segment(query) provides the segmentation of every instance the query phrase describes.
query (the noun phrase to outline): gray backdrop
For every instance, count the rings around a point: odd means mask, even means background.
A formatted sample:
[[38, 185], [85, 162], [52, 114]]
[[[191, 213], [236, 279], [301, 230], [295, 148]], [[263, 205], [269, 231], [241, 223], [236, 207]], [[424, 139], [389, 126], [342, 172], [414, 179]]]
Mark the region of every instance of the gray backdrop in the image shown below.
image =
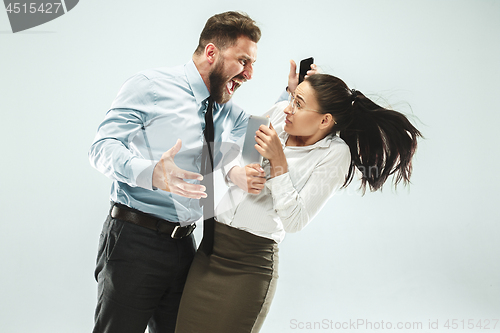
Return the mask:
[[[383, 193], [368, 193], [362, 198], [354, 185], [334, 196], [308, 228], [297, 234], [289, 234], [280, 247], [281, 267], [277, 294], [262, 332], [331, 331], [359, 331], [401, 327], [408, 331], [434, 331], [473, 332], [480, 328], [466, 329], [470, 319], [492, 329], [500, 314], [500, 252], [498, 151], [496, 129], [500, 120], [496, 99], [500, 88], [500, 1], [401, 1], [397, 0], [315, 1], [256, 1], [237, 4], [232, 1], [85, 1], [52, 22], [12, 35], [6, 12], [0, 9], [0, 105], [2, 125], [0, 256], [0, 332], [91, 332], [97, 292], [93, 272], [100, 229], [108, 211], [110, 180], [90, 167], [86, 154], [99, 124], [124, 80], [142, 69], [183, 64], [190, 59], [205, 21], [211, 14], [234, 9], [246, 11], [262, 28], [254, 79], [244, 85], [233, 98], [251, 114], [264, 114], [287, 84], [288, 60], [314, 56], [322, 71], [342, 77], [347, 84], [409, 115], [427, 139], [420, 141], [410, 189], [399, 188], [397, 192], [386, 186]], [[421, 330], [409, 328], [414, 323], [422, 323]]]

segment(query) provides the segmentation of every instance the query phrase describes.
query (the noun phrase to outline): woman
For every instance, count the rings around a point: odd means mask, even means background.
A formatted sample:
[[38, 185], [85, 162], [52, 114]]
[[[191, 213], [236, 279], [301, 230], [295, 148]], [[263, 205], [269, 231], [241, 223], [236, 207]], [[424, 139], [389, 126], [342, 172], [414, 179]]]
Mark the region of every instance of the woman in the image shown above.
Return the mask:
[[394, 174], [394, 183], [408, 183], [412, 171], [411, 161], [417, 146], [417, 137], [422, 135], [401, 113], [380, 107], [358, 91], [349, 89], [343, 81], [331, 75], [317, 74], [309, 77], [296, 88], [289, 103], [280, 102], [270, 110], [271, 127], [261, 126], [256, 135], [256, 148], [265, 159], [262, 166], [250, 164], [244, 168], [234, 167], [231, 171], [231, 179], [246, 179], [230, 189], [216, 211], [217, 219], [213, 254], [209, 256], [200, 251], [196, 254], [186, 284], [179, 311], [176, 333], [222, 333], [259, 332], [274, 294], [277, 279], [278, 247], [286, 232], [297, 232], [307, 225], [336, 190], [347, 186], [352, 180], [356, 169], [360, 171], [363, 194], [367, 185], [373, 191], [380, 189], [390, 174]]

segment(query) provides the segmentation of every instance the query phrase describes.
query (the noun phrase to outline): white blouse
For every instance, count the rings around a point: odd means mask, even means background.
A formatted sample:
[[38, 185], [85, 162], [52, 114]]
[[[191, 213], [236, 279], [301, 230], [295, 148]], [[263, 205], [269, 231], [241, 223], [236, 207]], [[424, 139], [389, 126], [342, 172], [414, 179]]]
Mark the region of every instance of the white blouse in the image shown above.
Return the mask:
[[279, 243], [284, 239], [286, 232], [297, 232], [306, 226], [316, 215], [334, 193], [338, 189], [343, 185], [351, 160], [350, 152], [346, 143], [337, 136], [329, 135], [321, 140], [309, 146], [285, 146], [289, 135], [284, 130], [286, 113], [282, 112], [289, 103], [285, 101], [277, 104], [266, 113], [270, 115], [271, 121], [281, 141], [288, 165], [288, 172], [279, 176], [270, 179], [270, 162], [265, 158], [262, 166], [266, 174], [267, 181], [263, 190], [258, 194], [250, 194], [232, 184], [218, 205], [215, 212], [217, 221], [262, 237], [270, 238]]

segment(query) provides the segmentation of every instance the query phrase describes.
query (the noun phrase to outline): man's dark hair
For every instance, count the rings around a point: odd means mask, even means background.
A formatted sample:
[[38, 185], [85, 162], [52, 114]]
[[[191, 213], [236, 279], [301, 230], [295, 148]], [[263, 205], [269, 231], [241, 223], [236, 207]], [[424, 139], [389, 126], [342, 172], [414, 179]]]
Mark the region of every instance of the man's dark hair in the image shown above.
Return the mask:
[[203, 30], [200, 35], [198, 46], [194, 54], [201, 54], [208, 43], [213, 43], [219, 50], [223, 50], [236, 44], [238, 38], [242, 36], [248, 37], [252, 41], [256, 43], [261, 39], [261, 32], [255, 21], [250, 18], [246, 13], [231, 11], [220, 13], [209, 18]]

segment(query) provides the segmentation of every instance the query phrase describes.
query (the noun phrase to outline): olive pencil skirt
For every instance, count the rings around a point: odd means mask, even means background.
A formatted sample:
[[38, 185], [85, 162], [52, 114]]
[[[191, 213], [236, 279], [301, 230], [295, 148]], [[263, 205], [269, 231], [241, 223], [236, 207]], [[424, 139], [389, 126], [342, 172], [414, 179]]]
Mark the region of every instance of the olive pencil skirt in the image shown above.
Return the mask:
[[269, 310], [271, 302], [275, 292], [278, 275], [278, 244], [273, 240], [255, 235], [251, 233], [216, 222], [213, 253], [208, 257], [203, 251], [198, 250], [191, 266], [183, 293], [177, 318], [176, 333], [254, 333], [259, 331]]

